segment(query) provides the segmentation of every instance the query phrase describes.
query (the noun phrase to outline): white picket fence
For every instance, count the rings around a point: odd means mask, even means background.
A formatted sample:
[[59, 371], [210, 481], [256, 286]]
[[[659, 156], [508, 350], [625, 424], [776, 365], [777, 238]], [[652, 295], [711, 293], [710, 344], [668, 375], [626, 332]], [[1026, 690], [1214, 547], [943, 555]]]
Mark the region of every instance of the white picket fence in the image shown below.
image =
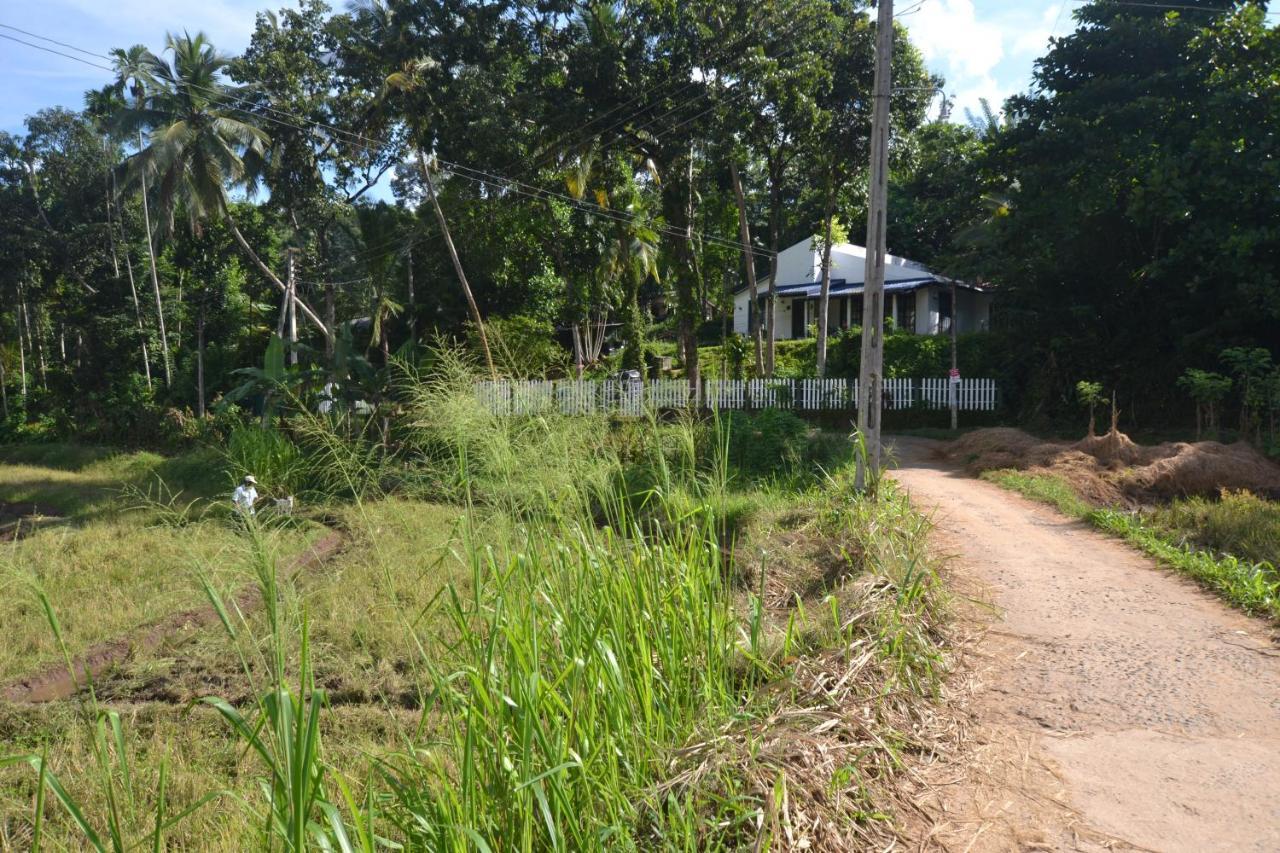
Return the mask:
[[[637, 416], [652, 410], [686, 408], [693, 403], [689, 384], [680, 378], [645, 382], [618, 380], [505, 380], [476, 382], [476, 398], [495, 415], [525, 415], [554, 411], [566, 414], [586, 414], [600, 412]], [[856, 380], [828, 379], [765, 380], [727, 380], [709, 379], [702, 381], [699, 405], [710, 408], [727, 409], [781, 408], [808, 411], [856, 410], [858, 400]], [[884, 407], [893, 411], [915, 408], [948, 409], [954, 387], [961, 411], [993, 411], [998, 406], [998, 390], [994, 379], [965, 379], [953, 384], [946, 378], [888, 379], [884, 382]]]

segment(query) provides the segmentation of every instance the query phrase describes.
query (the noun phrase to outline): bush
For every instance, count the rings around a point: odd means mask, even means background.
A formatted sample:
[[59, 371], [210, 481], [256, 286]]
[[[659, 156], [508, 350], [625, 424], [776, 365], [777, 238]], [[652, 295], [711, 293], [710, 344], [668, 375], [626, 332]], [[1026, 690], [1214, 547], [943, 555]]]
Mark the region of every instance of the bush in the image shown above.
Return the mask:
[[228, 472], [233, 483], [249, 473], [255, 476], [267, 490], [289, 493], [300, 491], [304, 483], [304, 462], [299, 448], [284, 434], [274, 429], [253, 425], [244, 425], [233, 430], [228, 440], [225, 453], [228, 463]]
[[810, 427], [805, 421], [790, 411], [778, 409], [765, 409], [756, 413], [734, 411], [722, 414], [721, 419], [728, 431], [728, 460], [731, 467], [748, 476], [767, 476], [773, 474], [789, 474], [800, 470], [807, 457]]
[[1178, 500], [1150, 512], [1149, 523], [1161, 532], [1219, 553], [1229, 554], [1251, 562], [1268, 562], [1274, 567], [1280, 567], [1280, 503], [1266, 500], [1247, 491], [1225, 492], [1216, 500], [1197, 497]]
[[[517, 315], [509, 317], [500, 317], [487, 320], [485, 328], [495, 365], [503, 374], [516, 378], [539, 378], [565, 374], [569, 363], [569, 353], [556, 342], [554, 326], [549, 322], [526, 316]], [[478, 336], [473, 334], [473, 349], [479, 354]]]

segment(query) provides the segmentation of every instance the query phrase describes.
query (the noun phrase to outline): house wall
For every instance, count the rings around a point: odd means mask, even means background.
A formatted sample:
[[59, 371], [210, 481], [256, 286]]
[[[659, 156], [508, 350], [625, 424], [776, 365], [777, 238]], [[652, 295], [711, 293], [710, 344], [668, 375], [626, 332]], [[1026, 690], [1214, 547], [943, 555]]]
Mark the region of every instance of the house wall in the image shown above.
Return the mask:
[[923, 335], [936, 334], [939, 320], [939, 309], [936, 288], [926, 287], [915, 291], [916, 303], [915, 333]]
[[962, 289], [958, 291], [959, 315], [958, 333], [963, 334], [988, 330], [990, 321], [990, 310], [992, 295], [988, 293], [981, 293]]
[[[749, 292], [744, 290], [734, 296], [733, 331], [738, 334], [743, 335], [749, 335]], [[791, 300], [780, 298], [775, 301], [775, 339], [789, 339], [791, 330]], [[767, 286], [758, 286], [758, 293], [763, 298], [767, 293]]]

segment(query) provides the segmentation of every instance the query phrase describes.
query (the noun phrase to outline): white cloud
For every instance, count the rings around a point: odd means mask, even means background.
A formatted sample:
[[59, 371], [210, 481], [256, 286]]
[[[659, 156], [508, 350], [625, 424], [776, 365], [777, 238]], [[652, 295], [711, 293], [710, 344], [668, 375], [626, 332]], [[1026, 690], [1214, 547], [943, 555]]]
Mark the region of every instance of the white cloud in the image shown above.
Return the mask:
[[1045, 53], [1049, 39], [1055, 28], [1065, 30], [1059, 19], [1067, 20], [1062, 0], [951, 0], [924, 0], [917, 10], [901, 18], [913, 43], [920, 49], [929, 70], [942, 76], [948, 93], [953, 99], [952, 121], [964, 121], [966, 109], [977, 114], [980, 110], [980, 99], [985, 98], [997, 110], [1008, 96], [1027, 88], [1034, 60]]
[[1004, 54], [1002, 29], [992, 23], [978, 20], [972, 0], [926, 0], [922, 6], [908, 17], [907, 26], [912, 40], [921, 51], [927, 63], [944, 62], [960, 75], [967, 77], [981, 77], [990, 73], [1000, 62]]
[[1020, 55], [1029, 54], [1035, 58], [1042, 56], [1047, 50], [1049, 39], [1054, 33], [1055, 26], [1061, 27], [1061, 20], [1066, 15], [1060, 7], [1051, 4], [1044, 8], [1038, 22], [1028, 26], [1013, 38], [1011, 49], [1011, 53]]

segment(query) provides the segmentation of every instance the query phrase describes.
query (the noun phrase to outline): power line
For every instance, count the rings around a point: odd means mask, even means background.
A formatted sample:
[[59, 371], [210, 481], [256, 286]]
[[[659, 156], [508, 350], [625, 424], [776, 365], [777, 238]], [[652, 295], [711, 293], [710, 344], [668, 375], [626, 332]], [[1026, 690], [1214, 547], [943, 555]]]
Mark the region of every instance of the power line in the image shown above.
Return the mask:
[[[53, 54], [77, 61], [93, 67], [108, 71], [115, 71], [111, 67], [100, 65], [69, 54], [40, 45], [35, 44], [13, 36], [2, 33], [0, 33], [0, 38], [4, 38], [17, 43]], [[45, 39], [57, 44], [62, 44], [59, 42], [55, 42], [51, 39]]]

